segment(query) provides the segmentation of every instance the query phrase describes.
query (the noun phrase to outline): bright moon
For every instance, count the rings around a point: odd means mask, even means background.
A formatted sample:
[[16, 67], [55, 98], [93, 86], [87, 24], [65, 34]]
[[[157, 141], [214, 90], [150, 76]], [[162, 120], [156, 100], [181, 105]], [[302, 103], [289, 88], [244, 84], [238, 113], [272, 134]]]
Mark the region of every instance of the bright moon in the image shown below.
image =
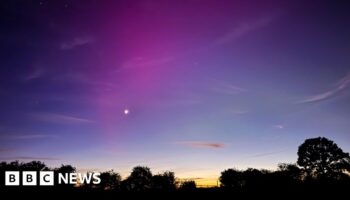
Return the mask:
[[129, 114], [129, 110], [128, 109], [124, 109], [124, 114], [127, 115]]

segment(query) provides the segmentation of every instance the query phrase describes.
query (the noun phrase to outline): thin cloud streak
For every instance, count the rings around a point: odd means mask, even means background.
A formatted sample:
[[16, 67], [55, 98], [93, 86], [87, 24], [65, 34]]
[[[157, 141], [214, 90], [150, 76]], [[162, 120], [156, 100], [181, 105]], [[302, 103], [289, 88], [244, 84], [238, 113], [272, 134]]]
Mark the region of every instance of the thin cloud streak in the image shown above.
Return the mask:
[[313, 96], [308, 97], [302, 100], [297, 102], [297, 104], [308, 103], [312, 103], [326, 100], [338, 96], [350, 86], [350, 74], [340, 80], [335, 84], [335, 88], [332, 89], [323, 93], [318, 94]]
[[36, 68], [34, 69], [24, 77], [24, 81], [29, 81], [40, 78], [44, 76], [46, 72], [43, 68]]
[[284, 129], [285, 127], [285, 126], [281, 124], [276, 124], [278, 125], [274, 125], [273, 128], [278, 129]]
[[249, 157], [254, 158], [263, 157], [270, 156], [282, 153], [286, 151], [287, 150], [280, 150], [282, 151], [278, 151], [263, 153], [257, 154], [249, 156]]
[[142, 67], [150, 67], [163, 65], [173, 61], [180, 58], [184, 58], [191, 55], [205, 51], [207, 51], [214, 47], [224, 45], [228, 43], [232, 42], [251, 32], [253, 32], [270, 24], [279, 14], [263, 17], [251, 22], [248, 22], [240, 24], [221, 36], [216, 39], [211, 43], [206, 46], [200, 47], [196, 49], [188, 51], [176, 56], [170, 56], [151, 60], [147, 60], [142, 57], [138, 57], [128, 62], [123, 63], [121, 67], [114, 71], [117, 72], [124, 70]]
[[0, 147], [0, 153], [7, 153], [14, 152], [17, 150], [13, 148], [1, 147]]
[[13, 160], [28, 160], [33, 161], [31, 160], [47, 161], [58, 161], [62, 160], [61, 158], [51, 157], [37, 157], [33, 156], [35, 157], [27, 156], [14, 156], [12, 157], [3, 157], [1, 158], [0, 156], [0, 160], [10, 161]]
[[92, 37], [77, 37], [71, 41], [66, 41], [62, 43], [61, 44], [60, 46], [61, 50], [68, 50], [81, 46], [89, 44], [93, 42], [94, 41]]
[[38, 134], [33, 134], [31, 135], [21, 135], [9, 136], [4, 139], [20, 140], [39, 139], [53, 138], [57, 138], [57, 136], [56, 135], [52, 135]]
[[268, 25], [273, 21], [274, 17], [275, 16], [269, 16], [267, 17], [261, 18], [257, 20], [250, 23], [244, 23], [237, 26], [232, 29], [224, 35], [218, 38], [214, 43], [215, 46], [220, 45], [224, 45], [224, 44], [232, 42], [249, 33], [259, 29]]
[[196, 148], [213, 148], [217, 149], [220, 148], [224, 148], [226, 145], [222, 143], [202, 142], [204, 141], [181, 141], [179, 142], [175, 142], [175, 144], [180, 145]]
[[126, 62], [122, 64], [121, 68], [118, 69], [114, 72], [118, 72], [122, 70], [138, 68], [149, 67], [154, 67], [163, 65], [168, 63], [176, 59], [176, 57], [172, 56], [168, 56], [170, 57], [165, 57], [156, 59], [152, 59], [148, 60], [144, 58], [140, 57], [130, 61]]
[[55, 123], [95, 123], [95, 121], [89, 119], [78, 117], [66, 115], [53, 113], [33, 113], [29, 115], [38, 120]]
[[247, 91], [247, 90], [241, 87], [234, 85], [233, 84], [221, 81], [214, 80], [214, 81], [213, 85], [212, 90], [216, 92], [228, 95], [236, 95], [243, 92]]

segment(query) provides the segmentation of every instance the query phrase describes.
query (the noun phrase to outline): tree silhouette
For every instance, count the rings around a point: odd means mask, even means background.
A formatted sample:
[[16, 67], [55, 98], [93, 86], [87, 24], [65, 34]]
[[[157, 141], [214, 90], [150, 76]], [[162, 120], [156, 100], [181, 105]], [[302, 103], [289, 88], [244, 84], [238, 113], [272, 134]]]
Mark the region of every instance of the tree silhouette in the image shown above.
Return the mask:
[[10, 171], [19, 171], [21, 168], [22, 164], [20, 163], [18, 162], [20, 161], [14, 161], [9, 163], [5, 162], [1, 162], [0, 166], [1, 172]]
[[272, 185], [277, 188], [285, 188], [296, 187], [296, 185], [301, 183], [302, 175], [303, 175], [302, 171], [296, 164], [284, 163], [280, 163], [279, 165], [278, 163], [278, 167], [277, 171], [273, 172], [272, 172], [270, 181], [269, 185]]
[[61, 167], [54, 169], [55, 182], [56, 188], [62, 188], [66, 189], [67, 188], [71, 188], [75, 186], [71, 184], [58, 184], [58, 174], [67, 174], [76, 172], [76, 168], [70, 165], [61, 165]]
[[19, 171], [21, 167], [21, 163], [20, 165], [19, 161], [14, 161], [10, 163], [5, 162], [1, 162], [0, 165], [0, 183], [1, 185], [5, 185], [5, 172], [8, 171]]
[[152, 178], [152, 189], [167, 191], [171, 191], [176, 189], [176, 184], [174, 172], [167, 171], [162, 174], [154, 175]]
[[278, 173], [285, 178], [291, 181], [296, 181], [301, 180], [302, 176], [302, 172], [300, 168], [295, 164], [287, 163], [282, 163], [278, 164], [278, 170], [275, 172]]
[[0, 165], [0, 169], [6, 171], [46, 171], [50, 169], [42, 162], [40, 161], [33, 161], [26, 163], [21, 162], [21, 163], [18, 161], [14, 161], [9, 163], [5, 162], [1, 162]]
[[266, 180], [267, 176], [269, 173], [269, 171], [265, 170], [260, 170], [253, 168], [248, 168], [248, 169], [242, 172], [243, 180], [243, 186], [247, 188], [258, 188], [266, 185]]
[[22, 163], [21, 166], [21, 170], [26, 171], [46, 171], [50, 169], [42, 162], [38, 161], [32, 161], [28, 163]]
[[196, 189], [197, 188], [196, 185], [195, 181], [185, 181], [180, 185], [180, 189], [186, 191], [192, 191]]
[[138, 166], [136, 167], [134, 167], [130, 175], [126, 181], [127, 189], [133, 191], [143, 191], [151, 188], [152, 180], [152, 174], [149, 168], [148, 167]]
[[222, 172], [221, 171], [221, 175], [219, 179], [220, 182], [222, 187], [228, 188], [231, 189], [238, 189], [242, 187], [243, 185], [243, 175], [241, 171], [234, 169], [228, 169]]
[[72, 173], [76, 172], [76, 168], [70, 165], [61, 165], [61, 167], [55, 169], [54, 171], [58, 173]]
[[319, 178], [338, 178], [343, 175], [344, 170], [350, 170], [350, 158], [348, 153], [344, 153], [334, 142], [323, 137], [318, 137], [305, 140], [303, 144], [299, 146], [298, 153], [298, 159], [297, 164], [303, 168], [306, 173], [308, 177]]
[[147, 167], [139, 166], [134, 167], [129, 177], [122, 181], [120, 175], [112, 170], [100, 173], [101, 180], [100, 184], [79, 184], [75, 185], [62, 183], [58, 185], [58, 175], [69, 177], [69, 174], [76, 172], [76, 168], [70, 165], [62, 165], [58, 168], [50, 169], [41, 161], [33, 161], [25, 163], [17, 161], [0, 163], [0, 186], [5, 184], [5, 171], [37, 171], [54, 170], [55, 184], [51, 187], [6, 187], [1, 189], [8, 191], [28, 191], [32, 192], [43, 191], [47, 192], [84, 191], [96, 191], [98, 195], [103, 190], [115, 190], [106, 194], [113, 194], [123, 191], [144, 191], [149, 190], [154, 192], [191, 191], [219, 191], [245, 193], [257, 193], [282, 191], [286, 193], [291, 192], [307, 192], [314, 193], [315, 191], [338, 192], [347, 191], [350, 186], [350, 178], [349, 173], [344, 173], [350, 171], [350, 157], [348, 153], [344, 153], [334, 142], [327, 139], [319, 137], [305, 140], [300, 146], [298, 150], [298, 165], [285, 163], [279, 164], [277, 171], [249, 168], [245, 170], [229, 169], [222, 171], [219, 179], [221, 184], [221, 188], [205, 188], [197, 189], [195, 181], [184, 181], [177, 190], [175, 176], [174, 172], [167, 171], [163, 173], [152, 176], [151, 170]]
[[120, 188], [121, 180], [121, 176], [117, 173], [112, 170], [110, 171], [103, 172], [100, 174], [101, 182], [98, 186], [100, 188], [104, 190], [113, 190], [118, 189]]

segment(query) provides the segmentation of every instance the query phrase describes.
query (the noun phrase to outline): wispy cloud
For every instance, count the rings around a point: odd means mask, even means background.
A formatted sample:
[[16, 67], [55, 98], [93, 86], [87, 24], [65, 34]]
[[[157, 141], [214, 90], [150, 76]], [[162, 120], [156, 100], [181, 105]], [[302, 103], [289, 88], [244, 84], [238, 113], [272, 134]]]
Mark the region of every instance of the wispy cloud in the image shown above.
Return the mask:
[[50, 113], [42, 112], [40, 113], [34, 113], [28, 114], [32, 117], [38, 120], [55, 123], [95, 123], [95, 121], [89, 119], [73, 116], [60, 114], [54, 113]]
[[281, 13], [276, 14], [263, 17], [260, 17], [254, 21], [251, 21], [239, 24], [228, 31], [207, 45], [189, 50], [182, 53], [174, 56], [170, 56], [162, 57], [155, 59], [149, 59], [142, 57], [138, 57], [131, 60], [122, 64], [123, 65], [114, 72], [121, 72], [119, 71], [130, 69], [142, 67], [151, 67], [163, 65], [173, 61], [180, 58], [184, 58], [191, 55], [205, 51], [207, 51], [214, 47], [223, 45], [234, 41], [238, 39], [248, 33], [252, 32], [268, 25]]
[[129, 61], [123, 63], [121, 67], [116, 70], [116, 72], [118, 72], [124, 70], [137, 68], [150, 67], [154, 67], [163, 65], [168, 63], [176, 59], [176, 57], [174, 56], [167, 56], [169, 57], [165, 57], [156, 59], [147, 59], [142, 57], [138, 57]]
[[219, 93], [230, 95], [235, 95], [246, 91], [247, 90], [243, 88], [232, 84], [227, 82], [214, 80], [213, 87], [212, 85], [212, 90]]
[[233, 28], [225, 34], [214, 41], [214, 45], [221, 45], [232, 42], [232, 41], [236, 40], [245, 35], [249, 33], [259, 29], [268, 25], [272, 22], [275, 17], [276, 16], [265, 16], [267, 17], [260, 18], [255, 21], [243, 23]]
[[24, 81], [29, 81], [40, 78], [43, 76], [44, 76], [45, 72], [45, 70], [43, 68], [37, 67], [35, 68], [24, 77]]
[[218, 143], [199, 141], [178, 141], [180, 142], [175, 142], [175, 144], [180, 145], [189, 146], [187, 147], [202, 148], [216, 148], [216, 149], [220, 148], [224, 148], [226, 145], [222, 143]]
[[310, 103], [322, 101], [332, 98], [333, 98], [339, 95], [344, 91], [349, 88], [350, 84], [350, 74], [349, 74], [343, 78], [336, 83], [334, 88], [325, 92], [315, 95], [307, 97], [297, 102], [298, 104], [303, 103]]
[[79, 84], [91, 87], [105, 89], [113, 89], [118, 88], [118, 85], [107, 80], [97, 80], [88, 75], [88, 74], [80, 72], [81, 71], [70, 71], [58, 76], [56, 76], [52, 77], [52, 80], [60, 82], [65, 82], [65, 83], [69, 82], [75, 84]]
[[277, 151], [271, 152], [261, 153], [249, 156], [249, 157], [254, 158], [261, 157], [270, 156], [278, 154], [285, 152], [287, 151], [285, 150], [279, 150], [281, 151]]
[[198, 177], [191, 177], [187, 178], [179, 178], [179, 181], [183, 182], [188, 181], [202, 180], [204, 178]]
[[274, 125], [273, 128], [278, 129], [283, 129], [286, 127], [282, 124], [276, 124], [278, 125]]
[[82, 173], [95, 172], [100, 171], [104, 171], [102, 169], [98, 168], [81, 168], [77, 170], [77, 172]]
[[30, 135], [14, 135], [6, 136], [2, 137], [5, 139], [18, 140], [23, 140], [38, 139], [55, 138], [57, 138], [57, 136], [55, 135], [37, 134], [32, 134]]
[[8, 161], [15, 160], [28, 160], [33, 161], [31, 160], [47, 161], [57, 161], [62, 160], [61, 158], [51, 157], [39, 157], [33, 156], [35, 157], [29, 156], [14, 156], [12, 157], [0, 157], [0, 160]]
[[5, 153], [14, 152], [17, 150], [13, 148], [1, 147], [0, 147], [0, 153]]
[[161, 101], [154, 101], [157, 106], [171, 107], [178, 106], [191, 106], [196, 105], [202, 103], [200, 100], [196, 99], [184, 99], [186, 98], [180, 99], [180, 98], [178, 99], [171, 99], [173, 100], [168, 99]]
[[94, 40], [93, 38], [89, 36], [84, 36], [86, 37], [77, 37], [70, 41], [68, 41], [62, 42], [60, 46], [61, 50], [69, 50], [80, 46], [89, 44], [93, 42]]

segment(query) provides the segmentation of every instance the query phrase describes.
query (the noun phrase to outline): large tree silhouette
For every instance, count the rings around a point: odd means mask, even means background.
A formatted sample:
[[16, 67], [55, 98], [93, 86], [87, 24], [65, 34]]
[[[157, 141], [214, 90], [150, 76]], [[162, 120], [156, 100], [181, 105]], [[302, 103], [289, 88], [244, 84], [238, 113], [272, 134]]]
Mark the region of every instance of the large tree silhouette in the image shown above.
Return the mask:
[[299, 147], [298, 152], [298, 159], [297, 164], [302, 167], [305, 171], [308, 177], [319, 178], [338, 178], [343, 175], [344, 170], [350, 170], [350, 157], [348, 153], [344, 153], [342, 149], [337, 146], [334, 142], [326, 138], [322, 137], [308, 139]]

